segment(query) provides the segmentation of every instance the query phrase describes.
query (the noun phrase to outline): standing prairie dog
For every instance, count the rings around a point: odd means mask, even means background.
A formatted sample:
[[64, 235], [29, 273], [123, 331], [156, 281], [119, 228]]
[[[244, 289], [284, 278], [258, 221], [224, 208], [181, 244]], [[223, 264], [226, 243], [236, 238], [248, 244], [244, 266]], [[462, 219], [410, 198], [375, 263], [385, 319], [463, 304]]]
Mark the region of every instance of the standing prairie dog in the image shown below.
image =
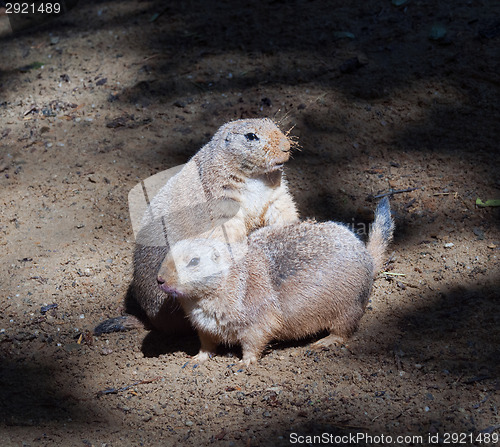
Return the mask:
[[289, 160], [291, 148], [290, 141], [270, 119], [248, 119], [230, 122], [222, 126], [208, 143], [193, 156], [184, 167], [161, 188], [152, 200], [143, 220], [136, 242], [141, 245], [156, 246], [172, 245], [180, 240], [192, 237], [206, 237], [240, 242], [253, 230], [268, 225], [295, 221], [299, 218], [293, 199], [288, 190], [282, 169], [285, 162]]
[[[142, 221], [140, 230], [137, 234], [133, 260], [134, 266], [133, 279], [126, 296], [126, 311], [135, 314], [146, 324], [167, 333], [182, 333], [192, 330], [182, 310], [157, 284], [158, 270], [170, 247], [179, 241], [187, 238], [200, 237], [233, 242], [242, 241], [254, 230], [268, 225], [288, 223], [298, 220], [297, 210], [283, 174], [283, 164], [290, 158], [291, 142], [269, 118], [239, 120], [227, 123], [220, 127], [211, 140], [194, 155], [183, 168], [162, 187], [151, 201]], [[96, 333], [108, 332], [136, 325], [137, 321], [130, 316], [107, 320], [96, 328]]]
[[344, 226], [333, 222], [318, 223], [310, 221], [268, 227], [255, 231], [248, 239], [248, 246], [240, 245], [240, 249], [247, 252], [236, 263], [224, 243], [218, 240], [194, 239], [177, 242], [160, 268], [158, 280], [160, 287], [179, 301], [200, 337], [201, 347], [194, 361], [203, 362], [212, 356], [219, 343], [242, 344], [243, 362], [248, 365], [256, 361], [267, 344], [272, 340], [298, 339], [326, 330], [330, 331], [328, 336], [314, 343], [313, 348], [327, 347], [351, 336], [356, 329], [363, 314], [370, 295], [374, 276], [382, 265], [385, 251], [392, 237], [394, 225], [390, 213], [389, 201], [385, 197], [377, 207], [375, 218], [367, 245], [361, 242], [356, 235]]

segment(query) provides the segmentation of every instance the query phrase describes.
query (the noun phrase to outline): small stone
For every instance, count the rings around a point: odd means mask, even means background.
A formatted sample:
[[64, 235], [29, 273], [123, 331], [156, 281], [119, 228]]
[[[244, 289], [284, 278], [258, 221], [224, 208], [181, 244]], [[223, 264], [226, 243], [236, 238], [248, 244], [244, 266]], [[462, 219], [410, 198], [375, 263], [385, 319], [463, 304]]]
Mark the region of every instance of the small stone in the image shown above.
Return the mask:
[[485, 238], [485, 234], [483, 230], [477, 227], [473, 228], [473, 233], [477, 236], [478, 240], [484, 240]]
[[438, 41], [443, 40], [447, 33], [447, 30], [444, 25], [437, 23], [432, 26], [428, 36], [430, 40]]
[[82, 349], [82, 345], [77, 343], [69, 343], [64, 346], [64, 349], [69, 353], [77, 352], [81, 350]]
[[344, 74], [351, 73], [355, 71], [360, 68], [363, 64], [359, 61], [358, 57], [356, 57], [348, 59], [341, 64], [339, 68], [340, 72]]
[[450, 248], [454, 246], [455, 245], [451, 242], [444, 244], [444, 248]]
[[42, 109], [42, 115], [46, 117], [52, 117], [56, 116], [56, 112], [55, 112], [51, 109], [52, 108], [46, 107]]
[[262, 105], [263, 105], [267, 107], [271, 107], [272, 105], [272, 100], [267, 97], [263, 97], [261, 101]]

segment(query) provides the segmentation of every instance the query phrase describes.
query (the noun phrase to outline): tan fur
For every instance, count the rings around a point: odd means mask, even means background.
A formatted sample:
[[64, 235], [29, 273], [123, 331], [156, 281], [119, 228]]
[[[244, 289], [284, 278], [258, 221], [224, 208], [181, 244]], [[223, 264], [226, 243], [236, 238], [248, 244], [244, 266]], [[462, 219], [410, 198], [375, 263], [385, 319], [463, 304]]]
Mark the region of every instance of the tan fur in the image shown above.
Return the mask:
[[[248, 247], [241, 247], [247, 253], [235, 263], [226, 244], [218, 240], [194, 239], [181, 241], [174, 245], [160, 269], [162, 287], [176, 297], [199, 334], [202, 345], [196, 361], [203, 361], [210, 357], [219, 343], [240, 343], [243, 351], [243, 362], [247, 365], [257, 360], [266, 345], [272, 340], [299, 339], [327, 329], [331, 334], [312, 346], [318, 348], [327, 347], [349, 337], [356, 330], [369, 298], [375, 271], [375, 261], [366, 247], [347, 227], [331, 222], [321, 223], [306, 222], [268, 227], [255, 231], [248, 239]], [[378, 240], [371, 241], [373, 250]]]
[[372, 257], [374, 261], [374, 268], [376, 272], [380, 271], [385, 261], [385, 256], [388, 245], [390, 243], [390, 239], [385, 239], [383, 235], [382, 231], [379, 226], [373, 225], [367, 245], [367, 249]]
[[[142, 223], [142, 228], [137, 235], [134, 256], [134, 274], [127, 298], [128, 309], [134, 308], [147, 323], [167, 333], [180, 333], [190, 331], [190, 326], [180, 306], [158, 287], [157, 280], [158, 269], [170, 246], [181, 240], [191, 237], [206, 237], [214, 239], [236, 241], [242, 240], [252, 231], [262, 226], [296, 221], [298, 217], [295, 204], [289, 192], [282, 170], [282, 164], [288, 160], [290, 155], [290, 142], [270, 119], [248, 119], [230, 122], [222, 126], [208, 143], [173, 177], [159, 191], [153, 199]], [[254, 133], [259, 139], [250, 141], [244, 135]]]

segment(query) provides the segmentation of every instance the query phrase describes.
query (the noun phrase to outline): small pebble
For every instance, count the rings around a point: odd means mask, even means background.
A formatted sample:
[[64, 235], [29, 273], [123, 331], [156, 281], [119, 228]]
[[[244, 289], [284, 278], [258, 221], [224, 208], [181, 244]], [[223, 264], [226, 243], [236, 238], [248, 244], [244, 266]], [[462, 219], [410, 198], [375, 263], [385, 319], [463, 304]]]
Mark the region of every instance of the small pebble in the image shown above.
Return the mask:
[[473, 228], [473, 233], [477, 236], [478, 240], [484, 240], [485, 238], [485, 234], [483, 230], [477, 227]]
[[52, 304], [46, 305], [41, 307], [40, 310], [41, 313], [44, 314], [50, 310], [52, 309], [56, 309], [58, 306], [57, 302]]
[[451, 242], [444, 244], [444, 248], [450, 248], [454, 246], [455, 245]]

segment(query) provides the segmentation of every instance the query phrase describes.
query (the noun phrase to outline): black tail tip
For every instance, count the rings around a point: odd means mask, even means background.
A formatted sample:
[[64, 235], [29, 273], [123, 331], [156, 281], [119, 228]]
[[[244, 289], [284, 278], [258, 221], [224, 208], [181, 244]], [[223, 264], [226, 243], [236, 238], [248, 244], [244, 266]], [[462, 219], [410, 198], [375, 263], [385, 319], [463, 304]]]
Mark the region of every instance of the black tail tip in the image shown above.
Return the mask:
[[376, 209], [375, 216], [375, 220], [376, 224], [380, 229], [382, 233], [383, 238], [387, 241], [391, 240], [393, 235], [394, 227], [394, 222], [391, 216], [391, 212], [390, 205], [388, 197], [384, 197], [378, 204]]
[[385, 215], [389, 214], [390, 217], [390, 205], [389, 198], [385, 195], [380, 201], [377, 206], [376, 211], [376, 215]]

